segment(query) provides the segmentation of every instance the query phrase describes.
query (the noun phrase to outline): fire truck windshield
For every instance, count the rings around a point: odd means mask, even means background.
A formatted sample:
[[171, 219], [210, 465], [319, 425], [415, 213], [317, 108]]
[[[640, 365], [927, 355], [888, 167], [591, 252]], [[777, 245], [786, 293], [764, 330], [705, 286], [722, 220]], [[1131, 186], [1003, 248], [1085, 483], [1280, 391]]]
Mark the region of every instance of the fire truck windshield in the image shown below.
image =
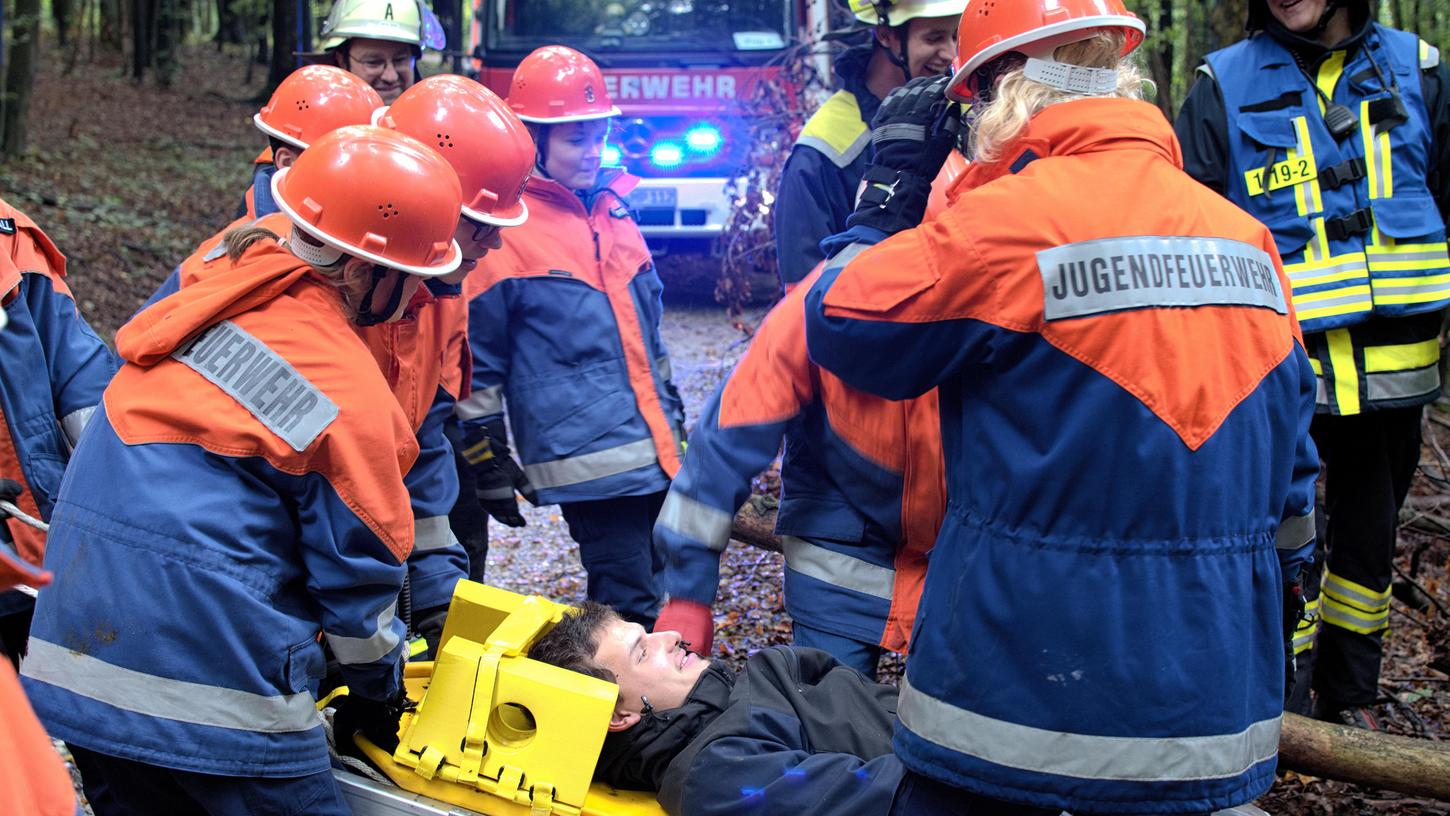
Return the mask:
[[790, 26], [791, 0], [490, 0], [490, 46], [501, 50], [530, 49], [541, 43], [559, 43], [591, 51], [710, 51], [774, 51], [785, 47]]

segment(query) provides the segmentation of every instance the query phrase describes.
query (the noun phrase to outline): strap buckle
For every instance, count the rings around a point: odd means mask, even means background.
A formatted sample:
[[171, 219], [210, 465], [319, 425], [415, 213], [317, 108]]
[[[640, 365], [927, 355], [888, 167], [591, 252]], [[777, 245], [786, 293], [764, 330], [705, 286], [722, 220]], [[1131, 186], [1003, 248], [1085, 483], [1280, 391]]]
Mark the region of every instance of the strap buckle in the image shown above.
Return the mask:
[[894, 198], [902, 180], [903, 173], [872, 165], [867, 170], [863, 177], [866, 185], [860, 197], [860, 203], [874, 206], [884, 209], [889, 201]]
[[1334, 189], [1365, 177], [1367, 173], [1367, 165], [1364, 157], [1355, 157], [1328, 168], [1319, 173], [1319, 179], [1322, 187]]
[[1368, 208], [1362, 208], [1340, 217], [1328, 219], [1324, 222], [1327, 236], [1332, 240], [1342, 241], [1356, 235], [1367, 233], [1373, 225], [1372, 211]]

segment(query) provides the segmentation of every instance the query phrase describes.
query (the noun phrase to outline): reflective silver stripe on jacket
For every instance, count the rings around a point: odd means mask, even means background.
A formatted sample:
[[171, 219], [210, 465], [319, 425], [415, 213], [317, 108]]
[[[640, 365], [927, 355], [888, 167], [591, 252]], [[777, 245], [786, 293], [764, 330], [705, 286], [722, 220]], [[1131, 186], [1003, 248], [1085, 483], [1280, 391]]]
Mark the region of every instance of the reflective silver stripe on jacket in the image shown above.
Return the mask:
[[458, 403], [455, 409], [455, 413], [460, 419], [467, 420], [496, 415], [503, 411], [503, 385], [496, 385], [473, 391], [468, 397]]
[[449, 525], [449, 520], [447, 516], [435, 516], [415, 520], [414, 529], [414, 552], [435, 550], [447, 548], [458, 543]]
[[825, 140], [811, 135], [803, 135], [796, 140], [796, 144], [808, 146], [822, 153], [836, 166], [843, 169], [849, 167], [856, 158], [864, 151], [871, 141], [871, 132], [869, 128], [863, 131], [843, 152], [838, 152], [835, 147]]
[[1334, 264], [1324, 265], [1316, 265], [1300, 268], [1292, 263], [1285, 268], [1292, 287], [1316, 285], [1315, 279], [1344, 272], [1358, 272], [1365, 276], [1368, 275], [1365, 259], [1362, 255], [1356, 255], [1347, 259]]
[[29, 652], [21, 667], [23, 675], [125, 711], [192, 724], [266, 733], [289, 733], [311, 730], [322, 723], [313, 698], [309, 693], [270, 696], [158, 676], [114, 665], [98, 658], [32, 637], [29, 642]]
[[801, 574], [847, 589], [887, 600], [892, 600], [895, 575], [894, 569], [884, 567], [825, 548], [794, 536], [781, 536], [787, 567]]
[[916, 690], [902, 678], [898, 714], [902, 724], [918, 736], [944, 748], [1004, 766], [1044, 774], [1092, 780], [1144, 782], [1170, 782], [1234, 777], [1277, 754], [1281, 716], [1257, 722], [1240, 732], [1220, 735], [1173, 737], [1114, 737], [1052, 731], [991, 718], [950, 704]]
[[78, 442], [80, 436], [96, 410], [96, 405], [91, 405], [74, 411], [61, 418], [60, 424], [72, 450]]
[[1367, 400], [1374, 401], [1405, 399], [1426, 395], [1440, 386], [1440, 379], [1438, 367], [1433, 365], [1425, 368], [1390, 372], [1374, 372], [1365, 374], [1366, 388], [1365, 393]]
[[658, 459], [652, 438], [646, 438], [612, 448], [557, 460], [523, 465], [523, 469], [535, 488], [551, 488], [577, 484], [622, 473], [655, 464]]
[[1315, 522], [1315, 512], [1312, 508], [1307, 514], [1293, 517], [1283, 520], [1276, 534], [1276, 549], [1287, 550], [1297, 549], [1311, 542], [1314, 538], [1316, 533]]
[[672, 364], [668, 354], [664, 354], [656, 358], [654, 362], [655, 371], [660, 379], [664, 381], [672, 380]]
[[398, 634], [393, 631], [392, 624], [396, 617], [397, 606], [396, 601], [382, 611], [378, 616], [374, 633], [368, 637], [358, 638], [339, 635], [324, 631], [324, 636], [340, 663], [350, 665], [366, 664], [376, 661], [391, 652], [400, 642]]
[[733, 523], [733, 515], [693, 499], [676, 490], [670, 490], [661, 508], [656, 524], [691, 540], [701, 542], [714, 551], [721, 552], [727, 548]]
[[874, 245], [862, 242], [857, 242], [849, 245], [833, 256], [827, 262], [826, 271], [842, 269], [863, 252]]

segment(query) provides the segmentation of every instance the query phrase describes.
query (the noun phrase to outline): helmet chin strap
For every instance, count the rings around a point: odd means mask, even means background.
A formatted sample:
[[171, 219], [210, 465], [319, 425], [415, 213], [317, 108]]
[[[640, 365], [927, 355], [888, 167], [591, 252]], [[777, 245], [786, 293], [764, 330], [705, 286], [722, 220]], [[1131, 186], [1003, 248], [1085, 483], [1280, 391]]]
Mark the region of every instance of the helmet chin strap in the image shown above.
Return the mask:
[[398, 275], [383, 310], [374, 313], [371, 307], [376, 291], [391, 270], [387, 267], [374, 264], [372, 268], [372, 277], [371, 284], [362, 298], [357, 310], [355, 321], [359, 326], [373, 326], [387, 321], [397, 310], [400, 304], [405, 282], [405, 274]]

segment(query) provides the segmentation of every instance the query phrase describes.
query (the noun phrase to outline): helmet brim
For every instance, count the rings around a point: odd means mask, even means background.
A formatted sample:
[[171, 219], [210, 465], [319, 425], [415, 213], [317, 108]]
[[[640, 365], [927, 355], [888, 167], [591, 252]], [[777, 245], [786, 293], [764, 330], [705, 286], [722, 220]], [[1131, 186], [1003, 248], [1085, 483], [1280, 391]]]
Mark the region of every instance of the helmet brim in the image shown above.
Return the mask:
[[463, 215], [472, 221], [490, 224], [501, 227], [510, 227], [522, 225], [527, 220], [529, 213], [525, 203], [521, 198], [515, 205], [492, 213], [486, 213], [471, 208], [465, 205], [462, 209]]
[[462, 252], [456, 240], [450, 239], [451, 251], [446, 260], [435, 266], [412, 265], [399, 263], [323, 233], [307, 221], [287, 203], [282, 187], [291, 168], [284, 168], [277, 171], [271, 181], [273, 199], [281, 210], [295, 226], [314, 238], [349, 255], [362, 258], [377, 264], [413, 275], [428, 278], [442, 277], [456, 270], [462, 261]]
[[269, 136], [301, 150], [307, 149], [309, 145], [294, 136], [284, 133], [269, 125], [261, 119], [261, 113], [253, 114], [252, 122], [256, 128]]
[[593, 112], [585, 114], [575, 114], [556, 117], [542, 117], [527, 115], [514, 111], [521, 121], [538, 124], [553, 124], [582, 121], [587, 121], [617, 117], [622, 115], [622, 111], [616, 106], [612, 106], [606, 111]]

